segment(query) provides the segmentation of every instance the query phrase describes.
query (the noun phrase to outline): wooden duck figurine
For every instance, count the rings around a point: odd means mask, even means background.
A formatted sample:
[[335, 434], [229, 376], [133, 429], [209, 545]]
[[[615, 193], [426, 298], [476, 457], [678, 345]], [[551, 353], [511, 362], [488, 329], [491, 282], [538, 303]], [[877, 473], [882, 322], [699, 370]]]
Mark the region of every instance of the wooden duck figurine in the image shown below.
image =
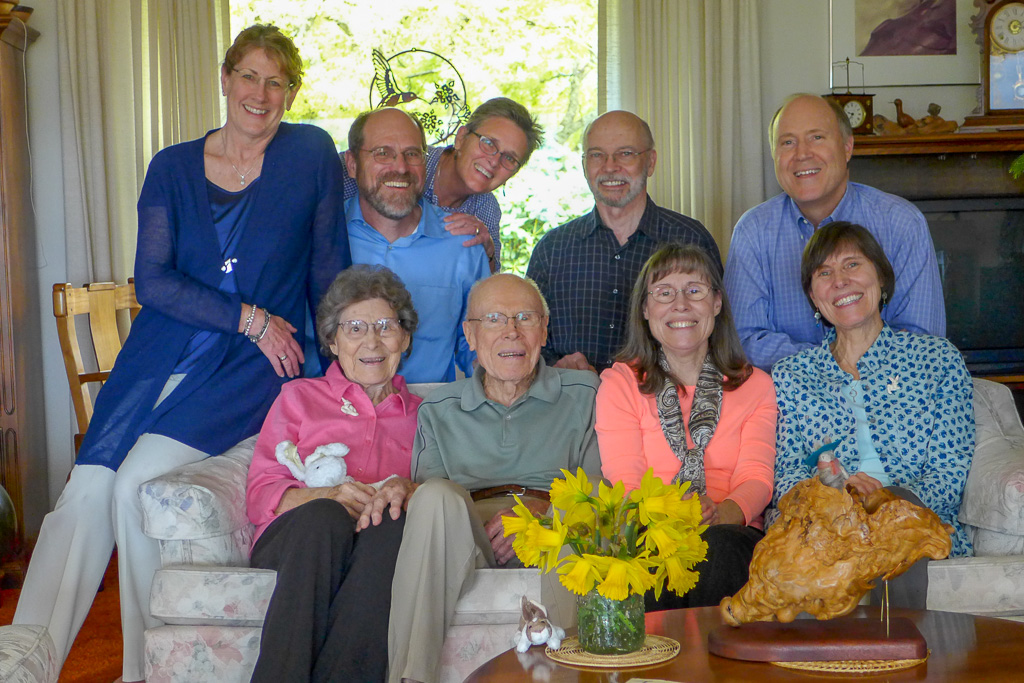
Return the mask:
[[898, 98], [893, 101], [896, 108], [897, 116], [896, 121], [901, 128], [910, 128], [915, 126], [916, 122], [914, 118], [908, 114], [904, 113], [902, 106], [902, 100]]

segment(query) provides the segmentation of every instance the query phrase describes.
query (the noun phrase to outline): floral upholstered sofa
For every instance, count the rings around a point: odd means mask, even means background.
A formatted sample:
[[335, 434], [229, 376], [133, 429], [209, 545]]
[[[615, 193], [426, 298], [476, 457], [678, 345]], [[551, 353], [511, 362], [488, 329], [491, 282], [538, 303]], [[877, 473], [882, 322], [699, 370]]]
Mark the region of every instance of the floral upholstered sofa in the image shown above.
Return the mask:
[[[254, 529], [245, 512], [245, 480], [257, 437], [251, 437], [219, 456], [177, 469], [140, 486], [146, 534], [160, 542], [162, 569], [157, 572], [151, 591], [151, 613], [167, 624], [145, 632], [147, 682], [240, 683], [249, 681], [258, 655], [262, 623], [276, 580], [276, 572], [248, 567], [248, 555]], [[510, 647], [521, 616], [520, 595], [552, 604], [537, 569], [477, 570], [473, 582], [460, 599], [442, 651], [441, 683], [460, 683], [478, 666]], [[410, 385], [410, 390], [422, 396], [437, 385]], [[567, 609], [559, 624], [575, 619], [575, 613]]]
[[[261, 623], [275, 583], [275, 572], [248, 568], [248, 552], [253, 530], [245, 515], [244, 494], [246, 474], [256, 437], [252, 437], [222, 455], [184, 467], [144, 484], [140, 489], [148, 535], [160, 541], [163, 568], [156, 574], [151, 595], [151, 611], [167, 625], [146, 631], [146, 681], [235, 682], [248, 681], [259, 650]], [[959, 516], [974, 540], [977, 556], [930, 563], [929, 609], [1024, 618], [1024, 433], [1008, 388], [990, 381], [974, 380], [978, 444]], [[442, 682], [459, 682], [486, 660], [509, 648], [519, 620], [518, 596], [525, 594], [548, 603], [536, 569], [478, 570], [474, 582], [459, 601], [454, 624], [446, 636], [442, 660]], [[431, 387], [416, 387], [418, 394]]]

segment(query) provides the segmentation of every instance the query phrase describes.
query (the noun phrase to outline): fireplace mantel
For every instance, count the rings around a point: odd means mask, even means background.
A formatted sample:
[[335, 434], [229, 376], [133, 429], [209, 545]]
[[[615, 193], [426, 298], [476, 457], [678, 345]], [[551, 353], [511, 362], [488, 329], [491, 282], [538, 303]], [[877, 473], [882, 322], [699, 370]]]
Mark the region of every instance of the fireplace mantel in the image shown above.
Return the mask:
[[1024, 131], [910, 136], [855, 136], [853, 158], [850, 163], [851, 179], [911, 200], [1018, 197], [1024, 194], [1024, 180], [1016, 180], [1009, 175], [1009, 166], [1024, 150]]
[[1024, 130], [1010, 132], [957, 133], [934, 135], [855, 136], [854, 157], [866, 157], [896, 155], [926, 155], [958, 153], [969, 153], [1024, 151]]

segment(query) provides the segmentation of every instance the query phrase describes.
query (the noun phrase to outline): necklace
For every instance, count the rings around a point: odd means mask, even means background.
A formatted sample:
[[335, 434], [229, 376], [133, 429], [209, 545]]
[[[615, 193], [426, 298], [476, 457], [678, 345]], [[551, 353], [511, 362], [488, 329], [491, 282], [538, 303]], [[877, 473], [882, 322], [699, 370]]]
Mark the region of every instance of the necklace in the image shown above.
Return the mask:
[[226, 137], [222, 132], [222, 141], [224, 157], [229, 163], [234, 171], [239, 177], [240, 186], [245, 186], [245, 180], [247, 175], [249, 175], [259, 160], [258, 156], [245, 171], [244, 173], [239, 171], [237, 167], [233, 164], [228, 156], [226, 148]]

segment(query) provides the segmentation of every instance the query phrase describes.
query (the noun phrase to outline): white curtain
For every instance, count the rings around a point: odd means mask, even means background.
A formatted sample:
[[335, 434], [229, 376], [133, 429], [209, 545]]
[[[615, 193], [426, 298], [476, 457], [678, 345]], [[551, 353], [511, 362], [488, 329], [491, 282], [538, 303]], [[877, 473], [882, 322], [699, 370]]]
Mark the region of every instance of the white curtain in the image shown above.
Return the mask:
[[229, 41], [229, 9], [227, 0], [62, 0], [58, 5], [59, 76], [66, 243], [68, 279], [77, 286], [91, 281], [112, 280], [123, 283], [132, 274], [137, 227], [136, 204], [150, 158], [163, 147], [197, 137], [220, 124], [219, 64]]
[[700, 219], [718, 241], [724, 258], [736, 220], [747, 209], [763, 200], [763, 141], [765, 134], [760, 125], [759, 0], [601, 0], [599, 6], [599, 111], [618, 109], [633, 111], [651, 125], [658, 152], [658, 164], [648, 188], [657, 204]]

